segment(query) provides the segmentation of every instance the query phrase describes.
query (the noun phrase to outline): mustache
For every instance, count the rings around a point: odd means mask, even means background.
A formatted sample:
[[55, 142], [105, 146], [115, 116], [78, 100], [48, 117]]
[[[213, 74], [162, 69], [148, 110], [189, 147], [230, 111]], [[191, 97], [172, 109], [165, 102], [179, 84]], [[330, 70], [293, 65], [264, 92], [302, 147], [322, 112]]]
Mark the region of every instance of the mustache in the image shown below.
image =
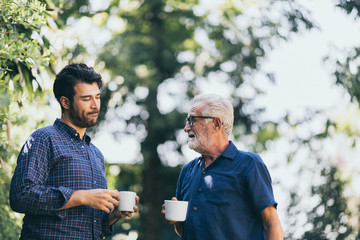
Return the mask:
[[188, 134], [188, 136], [195, 136], [195, 133], [193, 131], [189, 131]]
[[99, 111], [94, 111], [86, 113], [89, 115], [90, 114], [99, 114]]

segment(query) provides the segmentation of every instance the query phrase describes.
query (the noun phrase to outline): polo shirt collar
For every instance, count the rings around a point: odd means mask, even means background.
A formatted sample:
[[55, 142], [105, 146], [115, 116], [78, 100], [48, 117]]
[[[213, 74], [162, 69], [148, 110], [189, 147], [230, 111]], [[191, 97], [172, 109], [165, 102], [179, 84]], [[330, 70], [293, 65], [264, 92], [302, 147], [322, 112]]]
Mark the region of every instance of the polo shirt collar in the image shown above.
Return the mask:
[[[71, 138], [79, 140], [81, 140], [80, 138], [80, 134], [73, 128], [68, 125], [60, 120], [61, 119], [57, 118], [54, 123], [54, 126], [58, 128], [66, 134]], [[86, 132], [85, 131], [84, 138], [85, 142], [89, 144], [91, 142], [91, 138], [88, 136]]]
[[236, 155], [237, 151], [237, 149], [235, 145], [234, 145], [232, 141], [229, 141], [229, 145], [228, 146], [221, 155], [223, 157], [230, 159], [234, 159]]
[[[236, 147], [231, 140], [230, 142], [229, 140], [229, 144], [228, 146], [224, 151], [218, 158], [221, 157], [227, 158], [231, 160], [233, 160], [235, 157], [237, 152], [237, 148]], [[200, 164], [204, 161], [204, 157], [202, 155], [198, 158], [198, 162], [196, 163]]]

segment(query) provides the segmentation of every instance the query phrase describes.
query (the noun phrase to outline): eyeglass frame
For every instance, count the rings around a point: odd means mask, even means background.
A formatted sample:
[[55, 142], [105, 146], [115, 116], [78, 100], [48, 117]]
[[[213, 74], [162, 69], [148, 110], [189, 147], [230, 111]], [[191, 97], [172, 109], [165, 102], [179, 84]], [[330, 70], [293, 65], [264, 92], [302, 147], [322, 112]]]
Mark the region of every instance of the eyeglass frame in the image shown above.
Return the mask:
[[194, 119], [193, 121], [194, 118], [209, 119], [214, 119], [217, 117], [207, 116], [194, 116], [190, 115], [190, 116], [186, 118], [186, 124], [189, 124], [190, 127], [192, 127], [194, 123]]

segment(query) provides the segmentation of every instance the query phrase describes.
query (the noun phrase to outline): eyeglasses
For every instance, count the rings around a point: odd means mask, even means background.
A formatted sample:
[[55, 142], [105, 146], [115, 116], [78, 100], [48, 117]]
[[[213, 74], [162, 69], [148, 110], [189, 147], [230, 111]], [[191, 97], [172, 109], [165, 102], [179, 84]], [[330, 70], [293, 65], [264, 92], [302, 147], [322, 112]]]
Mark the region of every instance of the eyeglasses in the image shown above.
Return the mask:
[[213, 119], [216, 117], [206, 116], [192, 116], [190, 115], [186, 120], [186, 124], [189, 124], [190, 127], [192, 127], [194, 123], [194, 119], [197, 118], [207, 119], [208, 118]]

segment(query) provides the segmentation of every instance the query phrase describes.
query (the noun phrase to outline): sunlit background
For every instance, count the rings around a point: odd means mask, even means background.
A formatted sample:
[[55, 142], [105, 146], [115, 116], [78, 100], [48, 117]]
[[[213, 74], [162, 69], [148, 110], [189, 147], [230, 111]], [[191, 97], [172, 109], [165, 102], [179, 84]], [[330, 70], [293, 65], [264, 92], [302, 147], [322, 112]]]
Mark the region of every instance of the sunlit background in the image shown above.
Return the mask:
[[[104, 111], [97, 127], [89, 130], [95, 144], [105, 156], [109, 188], [128, 189], [138, 192], [142, 200], [140, 204], [141, 211], [131, 219], [116, 223], [113, 239], [177, 239], [170, 226], [162, 224], [160, 218], [161, 201], [172, 197], [175, 193], [177, 176], [182, 166], [199, 155], [186, 146], [187, 137], [182, 129], [191, 97], [198, 93], [215, 93], [231, 99], [236, 107], [234, 135], [230, 136], [240, 150], [257, 152], [263, 159], [272, 177], [275, 197], [279, 204], [278, 211], [286, 239], [359, 239], [360, 176], [359, 145], [360, 124], [358, 71], [359, 62], [355, 48], [360, 38], [357, 5], [349, 12], [338, 6], [346, 1], [311, 0], [297, 1], [263, 1], [259, 0], [229, 1], [224, 0], [172, 1], [91, 0], [87, 1], [45, 1], [50, 15], [39, 32], [33, 31], [31, 38], [37, 40], [44, 48], [48, 39], [52, 71], [46, 67], [28, 64], [36, 81], [30, 80], [34, 90], [40, 85], [44, 91], [33, 99], [26, 91], [16, 94], [18, 87], [13, 75], [7, 82], [9, 99], [0, 101], [9, 106], [0, 117], [3, 122], [0, 155], [4, 160], [0, 170], [5, 170], [1, 177], [8, 178], [15, 166], [17, 153], [26, 139], [35, 129], [51, 124], [60, 114], [60, 109], [51, 92], [54, 74], [70, 62], [83, 62], [95, 68], [104, 78], [103, 101]], [[162, 22], [159, 40], [153, 33], [151, 20], [156, 15]], [[17, 226], [21, 225], [21, 215], [11, 213], [8, 218]], [[342, 84], [338, 72], [355, 81]], [[15, 239], [6, 230], [0, 231], [6, 239]], [[6, 200], [3, 200], [4, 210], [10, 211]], [[163, 7], [160, 12], [155, 13], [157, 3]], [[11, 154], [7, 148], [10, 144], [13, 148]], [[8, 221], [4, 216], [0, 222]], [[160, 47], [153, 42], [160, 41]], [[157, 55], [151, 60], [151, 53]], [[159, 48], [154, 50], [151, 44]]]

